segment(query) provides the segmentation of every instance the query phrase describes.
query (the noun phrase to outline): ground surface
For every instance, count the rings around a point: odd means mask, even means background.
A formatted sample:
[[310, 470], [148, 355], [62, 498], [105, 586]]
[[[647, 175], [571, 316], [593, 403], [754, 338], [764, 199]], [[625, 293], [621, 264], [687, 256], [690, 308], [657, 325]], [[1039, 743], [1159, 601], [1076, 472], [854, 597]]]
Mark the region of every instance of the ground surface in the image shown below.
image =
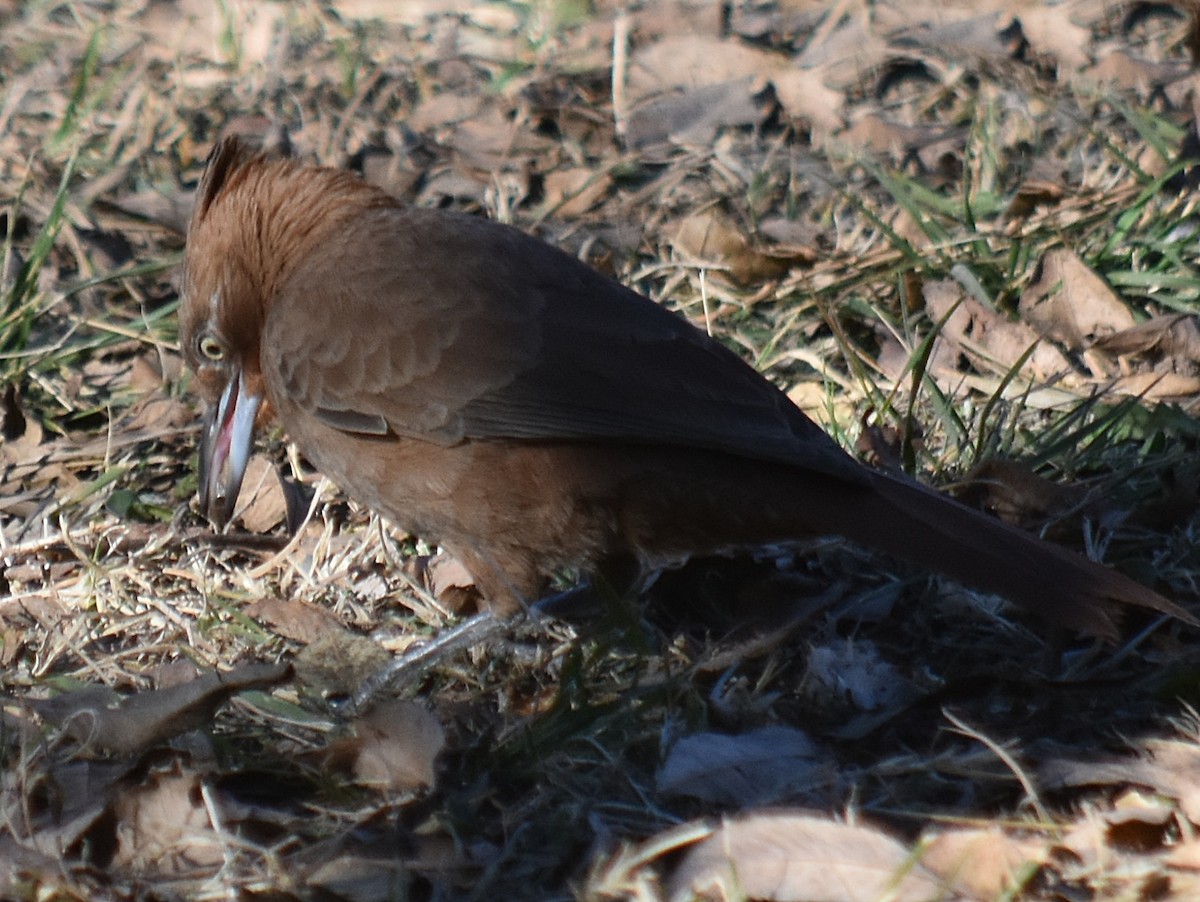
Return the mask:
[[[1197, 26], [1188, 7], [1132, 3], [648, 3], [623, 9], [600, 3], [160, 3], [0, 3], [0, 388], [0, 692], [0, 896], [7, 898], [412, 898], [1183, 899], [1200, 897], [1198, 635], [1178, 624], [1132, 620], [1118, 647], [1077, 642], [1002, 604], [832, 540], [765, 554], [761, 561], [703, 562], [663, 580], [651, 599], [577, 626], [551, 625], [453, 656], [371, 714], [355, 718], [333, 704], [385, 658], [452, 620], [462, 580], [416, 537], [399, 536], [319, 480], [277, 435], [264, 442], [236, 528], [215, 537], [193, 502], [197, 412], [175, 345], [178, 264], [190, 198], [212, 140], [229, 129], [304, 158], [354, 169], [412, 204], [460, 208], [518, 224], [613, 273], [728, 341], [850, 448], [876, 465], [900, 466], [1065, 545], [1083, 549], [1195, 609], [1200, 360], [1194, 171]], [[311, 517], [289, 543], [275, 465], [319, 491]]]

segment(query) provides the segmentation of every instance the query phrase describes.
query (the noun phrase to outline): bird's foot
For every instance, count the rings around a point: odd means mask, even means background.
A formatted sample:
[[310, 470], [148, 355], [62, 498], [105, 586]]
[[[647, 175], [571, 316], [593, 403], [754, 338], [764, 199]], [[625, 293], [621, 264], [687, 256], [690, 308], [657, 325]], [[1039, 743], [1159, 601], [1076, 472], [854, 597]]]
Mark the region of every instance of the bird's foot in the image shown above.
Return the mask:
[[510, 619], [498, 617], [488, 609], [441, 632], [429, 641], [414, 647], [394, 658], [385, 666], [366, 678], [351, 698], [348, 707], [351, 713], [358, 713], [370, 707], [381, 693], [400, 683], [414, 679], [447, 655], [495, 639], [511, 625]]
[[350, 713], [358, 713], [370, 707], [381, 694], [403, 683], [415, 680], [439, 661], [456, 652], [493, 641], [519, 624], [534, 625], [546, 619], [575, 621], [602, 613], [611, 607], [611, 591], [599, 590], [590, 583], [585, 583], [543, 598], [515, 617], [498, 616], [489, 609], [477, 614], [440, 633], [430, 640], [406, 651], [366, 678], [344, 707]]

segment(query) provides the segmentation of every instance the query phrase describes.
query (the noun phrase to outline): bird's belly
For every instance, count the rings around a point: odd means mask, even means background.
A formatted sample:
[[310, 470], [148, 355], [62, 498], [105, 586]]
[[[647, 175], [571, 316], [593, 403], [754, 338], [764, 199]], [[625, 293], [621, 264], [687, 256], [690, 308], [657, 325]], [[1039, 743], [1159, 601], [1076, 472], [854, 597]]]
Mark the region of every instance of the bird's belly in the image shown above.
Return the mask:
[[794, 469], [692, 448], [652, 447], [606, 442], [465, 441], [450, 447], [410, 439], [369, 437], [340, 432], [320, 424], [291, 436], [310, 461], [348, 494], [412, 533], [440, 544], [462, 559], [492, 603], [506, 609], [535, 600], [547, 575], [568, 567], [588, 570], [614, 559], [628, 559], [644, 569], [677, 563], [692, 552], [712, 552], [807, 534], [814, 530], [797, 523], [794, 513], [806, 490], [827, 485], [828, 477], [780, 491], [799, 477]]

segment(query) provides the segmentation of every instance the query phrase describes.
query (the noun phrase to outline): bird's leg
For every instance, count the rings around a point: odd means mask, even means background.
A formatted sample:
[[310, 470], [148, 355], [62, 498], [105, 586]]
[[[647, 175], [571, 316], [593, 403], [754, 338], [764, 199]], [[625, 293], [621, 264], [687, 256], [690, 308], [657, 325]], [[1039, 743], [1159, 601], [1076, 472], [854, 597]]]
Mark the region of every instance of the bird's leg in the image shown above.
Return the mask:
[[496, 638], [511, 625], [513, 619], [498, 617], [489, 609], [475, 615], [440, 633], [428, 642], [419, 645], [394, 658], [386, 665], [364, 680], [352, 697], [350, 705], [353, 712], [361, 712], [370, 706], [379, 694], [402, 681], [416, 677], [442, 658], [452, 653]]
[[578, 618], [612, 609], [617, 594], [602, 575], [597, 575], [595, 582], [585, 582], [566, 590], [544, 597], [515, 616], [505, 617], [487, 609], [443, 631], [430, 640], [400, 654], [367, 678], [353, 695], [349, 707], [352, 712], [364, 711], [380, 694], [403, 682], [415, 679], [440, 660], [453, 653], [494, 640], [520, 623], [536, 623], [544, 619]]

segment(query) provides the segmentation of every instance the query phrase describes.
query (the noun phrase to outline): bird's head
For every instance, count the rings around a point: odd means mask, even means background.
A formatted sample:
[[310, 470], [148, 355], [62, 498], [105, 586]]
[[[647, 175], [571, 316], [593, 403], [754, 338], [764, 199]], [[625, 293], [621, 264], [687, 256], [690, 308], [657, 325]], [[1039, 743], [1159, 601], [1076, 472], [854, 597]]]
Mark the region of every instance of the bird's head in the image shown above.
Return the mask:
[[187, 236], [180, 310], [180, 346], [208, 405], [201, 438], [199, 498], [202, 510], [218, 526], [230, 520], [252, 448], [255, 428], [274, 416], [269, 379], [265, 376], [261, 345], [273, 309], [287, 308], [287, 297], [302, 293], [333, 296], [342, 288], [345, 266], [330, 246], [338, 236], [344, 241], [365, 210], [395, 204], [391, 198], [349, 173], [273, 158], [252, 151], [233, 136], [219, 142], [211, 154], [198, 190]]
[[222, 141], [214, 149], [199, 187], [188, 232], [180, 309], [180, 346], [186, 362], [195, 374], [198, 391], [207, 403], [199, 449], [199, 497], [201, 509], [218, 527], [231, 518], [252, 449], [256, 424], [268, 416], [259, 345], [267, 303], [261, 255], [249, 245], [255, 213], [246, 206], [255, 203], [253, 185], [248, 182], [265, 164], [235, 138]]

